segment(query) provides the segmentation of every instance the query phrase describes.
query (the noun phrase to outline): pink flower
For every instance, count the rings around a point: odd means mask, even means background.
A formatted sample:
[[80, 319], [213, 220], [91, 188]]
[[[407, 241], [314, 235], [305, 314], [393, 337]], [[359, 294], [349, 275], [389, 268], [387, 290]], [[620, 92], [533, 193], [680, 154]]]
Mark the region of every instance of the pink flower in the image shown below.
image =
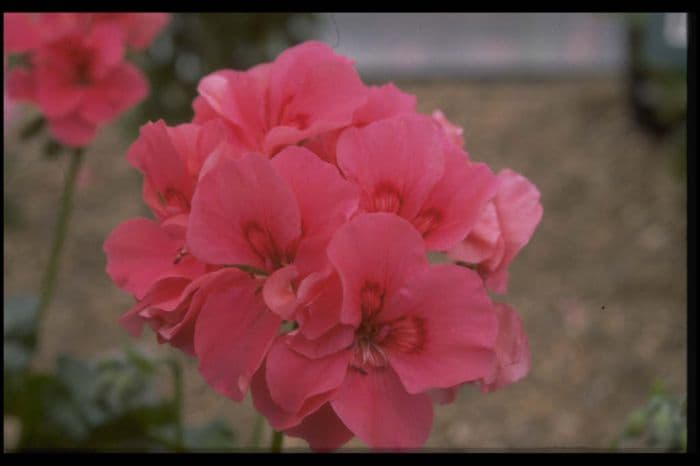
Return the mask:
[[[479, 277], [468, 269], [452, 265], [427, 266], [423, 239], [406, 221], [392, 214], [362, 214], [337, 231], [328, 248], [328, 255], [339, 276], [343, 288], [339, 323], [351, 329], [334, 336], [322, 336], [335, 343], [315, 347], [303, 344], [294, 332], [278, 339], [272, 347], [267, 359], [266, 381], [270, 399], [282, 412], [295, 413], [328, 402], [339, 419], [350, 431], [374, 448], [418, 448], [426, 439], [432, 423], [432, 403], [426, 391], [433, 388], [443, 388], [485, 377], [493, 370], [497, 323], [491, 304]], [[311, 432], [304, 432], [311, 442], [315, 441]]]
[[449, 256], [455, 260], [476, 266], [477, 271], [482, 275], [488, 288], [496, 293], [504, 293], [507, 288], [508, 272], [507, 267], [517, 254], [529, 241], [541, 219], [543, 210], [540, 200], [540, 194], [536, 187], [524, 177], [507, 168], [498, 173], [499, 184], [497, 194], [484, 208], [477, 223], [465, 240], [449, 251]]
[[[122, 30], [108, 25], [99, 25], [85, 35], [78, 33], [66, 35], [39, 48], [32, 55], [32, 68], [11, 70], [8, 85], [11, 96], [32, 101], [37, 104], [48, 121], [51, 132], [61, 143], [71, 146], [84, 146], [94, 138], [98, 126], [112, 119], [144, 98], [148, 89], [147, 83], [139, 71], [132, 65], [123, 61], [124, 48]], [[18, 91], [12, 96], [14, 88]]]
[[332, 233], [355, 211], [357, 203], [356, 190], [340, 176], [335, 167], [322, 161], [304, 148], [288, 147], [278, 154], [271, 162], [255, 154], [248, 154], [238, 157], [234, 152], [227, 154], [223, 152], [212, 155], [205, 165], [192, 204], [188, 242], [194, 255], [210, 264], [233, 265], [256, 269], [270, 275], [265, 282], [264, 297], [270, 308], [289, 318], [294, 309], [295, 297], [287, 288], [309, 274], [321, 270], [326, 261], [324, 251]]
[[249, 150], [272, 156], [286, 145], [295, 144], [310, 137], [348, 125], [352, 120], [354, 111], [366, 101], [366, 91], [350, 61], [333, 53], [329, 47], [322, 43], [311, 41], [291, 48], [279, 55], [273, 63], [257, 66], [245, 72], [226, 70], [215, 72], [202, 79], [198, 88], [200, 95], [194, 102], [195, 122], [202, 122], [214, 118], [222, 118], [228, 123], [242, 146]]
[[348, 128], [339, 139], [337, 149], [338, 165], [347, 179], [357, 184], [361, 190], [360, 209], [365, 212], [392, 212], [410, 221], [424, 237], [428, 250], [446, 250], [463, 240], [476, 221], [483, 206], [495, 193], [496, 179], [486, 165], [470, 162], [464, 152], [456, 146], [444, 143], [444, 138], [430, 118], [417, 115], [404, 115], [379, 121], [360, 128]]
[[464, 147], [463, 129], [462, 128], [451, 123], [440, 110], [435, 110], [432, 114], [432, 118], [443, 132], [449, 141], [461, 148]]

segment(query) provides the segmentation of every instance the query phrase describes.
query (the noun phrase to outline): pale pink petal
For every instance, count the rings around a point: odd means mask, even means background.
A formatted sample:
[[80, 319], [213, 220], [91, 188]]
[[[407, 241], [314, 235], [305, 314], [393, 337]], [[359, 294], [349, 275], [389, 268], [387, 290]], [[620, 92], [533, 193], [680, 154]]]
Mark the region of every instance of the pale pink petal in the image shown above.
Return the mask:
[[382, 369], [372, 369], [364, 373], [353, 370], [349, 370], [345, 380], [331, 402], [332, 407], [344, 425], [364, 442], [374, 449], [395, 450], [417, 449], [423, 445], [427, 438], [432, 425], [433, 410], [430, 398], [424, 394], [408, 394], [395, 372], [387, 367]]
[[521, 319], [514, 310], [505, 304], [497, 303], [494, 308], [499, 324], [498, 336], [496, 346], [496, 353], [497, 361], [494, 372], [490, 374], [481, 381], [480, 385], [482, 392], [490, 392], [517, 381], [526, 376], [530, 368], [530, 350], [527, 338]]
[[318, 359], [311, 359], [296, 352], [288, 346], [287, 337], [277, 339], [270, 349], [267, 358], [266, 366], [267, 366], [266, 378], [270, 393], [275, 403], [288, 412], [299, 412], [305, 401], [315, 396], [329, 394], [337, 388], [344, 380], [351, 355], [350, 350], [340, 351]]
[[236, 270], [229, 270], [217, 282], [206, 290], [207, 298], [203, 304], [195, 325], [194, 344], [196, 354], [199, 360], [199, 371], [210, 386], [220, 393], [237, 401], [242, 401], [253, 375], [260, 365], [276, 335], [281, 321], [279, 317], [268, 310], [256, 292], [259, 283], [244, 273]]
[[357, 184], [361, 190], [360, 208], [368, 212], [392, 212], [410, 220], [416, 216], [433, 188], [443, 174], [444, 159], [440, 139], [440, 135], [428, 118], [416, 115], [405, 115], [399, 117], [378, 121], [361, 129], [351, 128], [345, 131], [339, 139], [337, 149], [337, 162], [347, 179]]
[[389, 302], [378, 316], [384, 322], [389, 324], [391, 331], [382, 343], [390, 363], [409, 393], [420, 393], [431, 388], [445, 388], [484, 377], [492, 369], [495, 359], [494, 350], [498, 328], [498, 323], [489, 298], [478, 274], [466, 268], [449, 264], [442, 264], [433, 266], [411, 277], [402, 291]]
[[411, 275], [427, 265], [424, 242], [416, 230], [407, 222], [396, 215], [383, 213], [359, 215], [337, 231], [328, 247], [328, 256], [340, 276], [343, 292], [343, 305], [340, 322], [357, 326], [361, 317], [360, 297], [362, 288], [368, 283], [376, 285], [387, 298], [395, 294]]
[[298, 437], [306, 440], [313, 451], [320, 452], [326, 452], [334, 450], [340, 447], [347, 442], [353, 437], [353, 433], [342, 423], [329, 404], [327, 403], [312, 414], [306, 416], [300, 424], [283, 432], [290, 437]]
[[293, 192], [276, 173], [268, 161], [255, 154], [248, 154], [236, 159], [213, 153], [207, 161], [202, 171], [193, 200], [188, 235], [188, 244], [196, 256], [211, 264], [243, 264], [265, 269], [276, 266], [289, 253], [288, 249], [301, 233], [301, 228], [299, 212]]
[[451, 123], [440, 110], [435, 110], [432, 114], [433, 119], [449, 141], [457, 147], [462, 148], [464, 145], [463, 129], [462, 128]]

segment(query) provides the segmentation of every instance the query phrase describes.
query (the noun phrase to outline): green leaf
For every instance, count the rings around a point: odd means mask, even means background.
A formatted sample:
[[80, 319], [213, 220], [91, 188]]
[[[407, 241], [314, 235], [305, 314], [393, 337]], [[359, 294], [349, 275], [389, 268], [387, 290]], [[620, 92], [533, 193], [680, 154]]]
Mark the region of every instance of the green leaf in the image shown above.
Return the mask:
[[207, 423], [191, 428], [186, 429], [184, 435], [185, 449], [193, 451], [216, 451], [231, 450], [234, 446], [235, 434], [226, 422], [222, 419], [215, 419]]

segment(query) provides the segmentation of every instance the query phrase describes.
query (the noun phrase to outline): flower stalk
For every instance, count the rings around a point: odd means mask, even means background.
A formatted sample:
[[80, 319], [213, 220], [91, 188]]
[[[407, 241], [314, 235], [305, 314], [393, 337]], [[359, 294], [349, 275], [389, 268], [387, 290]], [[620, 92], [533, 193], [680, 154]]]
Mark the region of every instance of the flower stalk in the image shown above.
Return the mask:
[[61, 254], [63, 247], [72, 210], [73, 196], [75, 189], [77, 177], [83, 160], [84, 152], [84, 148], [77, 148], [71, 155], [69, 168], [67, 173], [61, 198], [57, 222], [54, 229], [50, 257], [42, 279], [41, 286], [40, 297], [37, 314], [37, 321], [41, 323], [41, 319], [50, 305], [60, 264]]

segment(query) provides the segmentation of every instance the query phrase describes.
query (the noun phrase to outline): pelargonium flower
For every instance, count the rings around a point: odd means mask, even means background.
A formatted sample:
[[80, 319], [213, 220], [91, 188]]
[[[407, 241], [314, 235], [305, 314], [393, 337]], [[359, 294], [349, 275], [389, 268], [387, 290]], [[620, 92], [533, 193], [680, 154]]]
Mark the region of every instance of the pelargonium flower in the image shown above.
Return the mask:
[[118, 14], [47, 13], [35, 14], [7, 14], [4, 18], [6, 44], [5, 51], [15, 53], [27, 53], [26, 64], [11, 70], [8, 79], [8, 89], [11, 97], [35, 103], [48, 121], [50, 132], [62, 144], [75, 147], [84, 146], [93, 139], [98, 128], [141, 101], [148, 93], [148, 83], [136, 67], [124, 60], [126, 44], [139, 48], [144, 47], [163, 26], [169, 15], [159, 14]]
[[466, 153], [456, 146], [444, 143], [443, 135], [434, 125], [430, 118], [418, 115], [403, 115], [393, 118], [381, 120], [361, 128], [350, 128], [342, 134], [337, 146], [337, 163], [347, 179], [357, 184], [361, 190], [360, 209], [365, 212], [388, 212], [397, 214], [412, 223], [425, 239], [428, 249], [442, 251], [449, 249], [464, 239], [476, 221], [483, 206], [494, 194], [496, 187], [495, 177], [486, 165], [469, 161]]
[[[461, 130], [437, 111], [431, 116], [417, 114], [415, 98], [392, 85], [365, 87], [349, 61], [316, 41], [288, 49], [273, 61], [244, 71], [220, 70], [201, 79], [193, 121], [170, 128], [162, 121], [144, 124], [126, 159], [144, 175], [143, 197], [156, 219], [136, 218], [120, 224], [105, 242], [108, 274], [117, 285], [134, 296], [136, 303], [119, 320], [135, 336], [148, 324], [162, 343], [166, 342], [197, 358], [200, 375], [219, 393], [240, 402], [250, 388], [254, 405], [278, 432], [305, 439], [314, 451], [334, 450], [356, 436], [375, 449], [407, 449], [421, 447], [431, 428], [434, 403], [451, 403], [462, 384], [475, 384], [487, 393], [519, 380], [530, 370], [529, 346], [520, 317], [508, 305], [491, 302], [486, 287], [499, 289], [508, 263], [527, 242], [542, 214], [538, 191], [522, 177], [506, 170], [495, 176], [485, 164], [471, 161], [462, 146]], [[427, 251], [446, 252], [457, 264], [428, 265]]]
[[227, 122], [239, 141], [241, 148], [271, 156], [284, 147], [325, 132], [346, 126], [351, 123], [355, 110], [366, 101], [366, 91], [350, 60], [337, 55], [325, 44], [311, 41], [291, 48], [279, 55], [274, 62], [257, 66], [245, 72], [230, 70], [217, 71], [202, 79], [198, 87], [199, 95], [193, 105], [195, 112], [194, 122], [199, 123], [215, 118], [221, 118]]
[[71, 146], [83, 146], [94, 138], [98, 126], [112, 119], [144, 98], [148, 90], [148, 84], [136, 67], [123, 61], [124, 48], [121, 30], [110, 25], [100, 25], [91, 30], [87, 35], [70, 34], [37, 49], [31, 57], [32, 68], [12, 70], [8, 79], [8, 89], [14, 97], [36, 103], [48, 121], [51, 132], [61, 143]]
[[267, 358], [266, 382], [270, 397], [283, 411], [294, 413], [311, 404], [320, 407], [327, 401], [347, 429], [374, 448], [417, 448], [426, 440], [432, 421], [432, 403], [426, 391], [433, 388], [444, 388], [463, 382], [477, 380], [491, 373], [495, 359], [494, 353], [498, 324], [489, 299], [478, 275], [468, 269], [453, 265], [429, 266], [425, 258], [425, 245], [420, 235], [409, 223], [393, 214], [377, 213], [360, 215], [337, 231], [328, 248], [328, 255], [342, 282], [342, 299], [339, 325], [349, 326], [351, 331], [337, 341], [335, 351], [329, 352], [327, 346], [314, 354], [308, 345], [300, 346], [294, 332], [277, 339]]
[[475, 266], [477, 271], [483, 276], [488, 289], [498, 293], [503, 293], [507, 290], [508, 267], [512, 260], [529, 241], [541, 219], [543, 210], [540, 200], [540, 194], [536, 187], [524, 177], [509, 169], [505, 169], [498, 173], [498, 192], [484, 207], [477, 223], [465, 240], [451, 249], [448, 255], [453, 259]]

